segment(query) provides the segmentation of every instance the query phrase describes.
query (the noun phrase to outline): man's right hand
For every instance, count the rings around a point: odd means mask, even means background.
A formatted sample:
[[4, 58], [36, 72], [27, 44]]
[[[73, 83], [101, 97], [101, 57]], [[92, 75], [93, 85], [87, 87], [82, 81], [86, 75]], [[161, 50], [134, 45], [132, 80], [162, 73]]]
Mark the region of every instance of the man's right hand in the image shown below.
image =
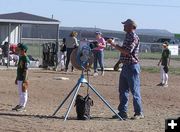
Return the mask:
[[17, 80], [16, 78], [15, 83], [17, 86]]
[[107, 41], [110, 45], [111, 43], [112, 45], [113, 41], [112, 39], [108, 39]]

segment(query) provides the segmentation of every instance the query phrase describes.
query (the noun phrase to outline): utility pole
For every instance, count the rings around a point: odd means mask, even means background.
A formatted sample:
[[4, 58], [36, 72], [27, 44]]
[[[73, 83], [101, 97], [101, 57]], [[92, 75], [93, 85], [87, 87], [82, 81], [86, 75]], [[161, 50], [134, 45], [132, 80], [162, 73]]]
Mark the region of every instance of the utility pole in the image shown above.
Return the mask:
[[97, 29], [95, 24], [94, 28], [96, 33], [96, 29]]

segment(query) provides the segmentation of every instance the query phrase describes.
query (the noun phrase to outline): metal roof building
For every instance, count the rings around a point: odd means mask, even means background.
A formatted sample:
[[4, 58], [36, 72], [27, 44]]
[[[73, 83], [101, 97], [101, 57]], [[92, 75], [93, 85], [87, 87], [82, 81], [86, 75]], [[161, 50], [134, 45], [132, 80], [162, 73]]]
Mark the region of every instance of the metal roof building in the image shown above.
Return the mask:
[[174, 37], [174, 34], [168, 31], [169, 30], [155, 29], [137, 29], [136, 32], [140, 35], [155, 36], [171, 37]]
[[141, 42], [155, 42], [159, 39], [164, 38], [171, 39], [175, 37], [173, 33], [169, 32], [168, 30], [156, 29], [137, 29], [136, 33], [138, 34], [141, 40]]
[[60, 21], [53, 19], [44, 17], [31, 14], [22, 12], [15, 12], [17, 13], [1, 14], [0, 15], [0, 43], [2, 43], [6, 41], [10, 43], [17, 43], [21, 42], [22, 34], [22, 26], [23, 24], [38, 25], [48, 25], [55, 26], [57, 30], [56, 34], [56, 38], [58, 42], [59, 36], [59, 27]]
[[[47, 26], [52, 27], [54, 28], [56, 33], [55, 34], [54, 36], [56, 41], [57, 42], [59, 41], [59, 27], [60, 21], [53, 19], [40, 16], [27, 13], [21, 12], [15, 12], [17, 13], [0, 14], [0, 45], [6, 43], [4, 42], [8, 42], [8, 44], [19, 43], [21, 42], [22, 38], [22, 26], [25, 25], [43, 25]], [[9, 53], [8, 56], [8, 62], [7, 66], [9, 66]], [[8, 49], [8, 54], [9, 52], [9, 47]], [[59, 43], [55, 43], [57, 44]], [[37, 29], [38, 31], [38, 28]]]
[[[94, 36], [95, 31], [101, 31], [105, 37], [112, 37], [121, 38], [119, 39], [123, 40], [125, 36], [125, 32], [120, 31], [106, 30], [97, 28], [95, 29], [96, 28], [76, 27], [61, 27], [60, 30], [60, 37], [62, 38], [68, 36], [72, 30], [78, 31], [81, 36], [81, 37], [86, 38], [95, 38], [95, 34]], [[155, 29], [137, 29], [136, 32], [139, 35], [141, 42], [154, 42], [161, 38], [174, 38], [174, 34], [168, 31], [169, 30]]]

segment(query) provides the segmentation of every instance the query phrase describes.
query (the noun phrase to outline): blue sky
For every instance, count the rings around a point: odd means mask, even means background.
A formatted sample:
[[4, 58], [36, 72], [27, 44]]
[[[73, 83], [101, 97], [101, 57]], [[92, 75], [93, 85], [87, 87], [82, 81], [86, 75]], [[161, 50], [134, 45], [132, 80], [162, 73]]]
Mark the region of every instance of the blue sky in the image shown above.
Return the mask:
[[[7, 13], [16, 12], [20, 11], [39, 15], [47, 17], [51, 17], [53, 13], [55, 19], [61, 20], [61, 26], [69, 26], [73, 27], [77, 26], [90, 27], [94, 27], [107, 29], [118, 30], [122, 31], [123, 28], [120, 22], [124, 21], [128, 18], [135, 20], [137, 24], [139, 29], [166, 29], [174, 33], [180, 33], [180, 18], [178, 14], [180, 13], [180, 0], [121, 0], [93, 0], [91, 1], [103, 2], [101, 3], [96, 3], [78, 2], [83, 0], [42, 0], [1, 0], [0, 3], [1, 7], [0, 10], [0, 14]], [[128, 3], [133, 4], [143, 4], [144, 6], [127, 5]], [[145, 6], [147, 5], [159, 5], [157, 6]], [[111, 2], [113, 4], [107, 3], [104, 2]], [[168, 6], [175, 6], [173, 7], [166, 7]]]

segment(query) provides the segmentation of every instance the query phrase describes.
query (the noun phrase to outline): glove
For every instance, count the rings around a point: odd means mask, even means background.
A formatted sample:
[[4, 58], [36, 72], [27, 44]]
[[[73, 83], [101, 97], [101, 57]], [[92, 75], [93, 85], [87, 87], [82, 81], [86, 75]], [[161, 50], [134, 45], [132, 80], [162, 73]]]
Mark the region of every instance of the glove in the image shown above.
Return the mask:
[[116, 63], [114, 66], [114, 71], [118, 71], [120, 67], [119, 68], [119, 63]]
[[17, 80], [16, 78], [15, 83], [17, 86]]
[[27, 81], [23, 81], [22, 88], [22, 92], [26, 92], [28, 87], [28, 81], [26, 80]]

